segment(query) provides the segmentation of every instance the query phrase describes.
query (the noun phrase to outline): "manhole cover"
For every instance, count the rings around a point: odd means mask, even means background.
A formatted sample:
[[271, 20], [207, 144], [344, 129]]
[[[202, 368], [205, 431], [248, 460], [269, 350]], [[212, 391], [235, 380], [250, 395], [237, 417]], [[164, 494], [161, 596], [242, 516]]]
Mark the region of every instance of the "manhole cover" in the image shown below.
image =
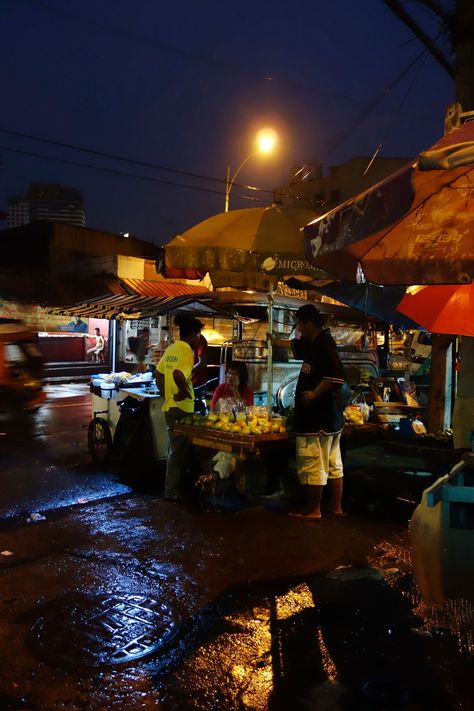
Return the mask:
[[36, 621], [30, 631], [30, 641], [35, 651], [44, 659], [55, 664], [93, 667], [131, 662], [157, 651], [174, 637], [179, 627], [179, 621], [166, 603], [146, 596], [138, 595], [97, 595], [82, 593], [69, 593], [53, 601]]

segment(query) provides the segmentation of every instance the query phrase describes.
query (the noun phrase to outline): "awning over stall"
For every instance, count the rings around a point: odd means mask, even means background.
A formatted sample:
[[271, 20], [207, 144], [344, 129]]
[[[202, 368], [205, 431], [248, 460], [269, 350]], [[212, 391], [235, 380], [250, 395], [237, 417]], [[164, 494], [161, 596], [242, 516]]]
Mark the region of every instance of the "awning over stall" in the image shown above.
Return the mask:
[[226, 308], [214, 303], [214, 298], [212, 292], [194, 294], [186, 294], [179, 296], [126, 296], [122, 295], [101, 297], [87, 301], [60, 308], [49, 309], [50, 313], [57, 315], [72, 315], [110, 319], [134, 319], [152, 317], [160, 315], [173, 314], [177, 309], [195, 315], [214, 317], [236, 317], [232, 308]]
[[176, 297], [184, 295], [208, 293], [209, 290], [204, 286], [193, 284], [187, 284], [180, 282], [174, 282], [163, 279], [159, 280], [133, 279], [120, 277], [120, 281], [129, 293], [141, 296], [160, 297]]

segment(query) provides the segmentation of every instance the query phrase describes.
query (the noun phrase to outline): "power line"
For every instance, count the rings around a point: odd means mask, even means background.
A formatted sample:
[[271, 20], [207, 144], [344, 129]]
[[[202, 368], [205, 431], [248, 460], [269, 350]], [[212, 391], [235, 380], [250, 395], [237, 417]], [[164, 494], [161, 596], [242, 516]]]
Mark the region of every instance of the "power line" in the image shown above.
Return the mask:
[[39, 0], [22, 0], [39, 9], [75, 23], [79, 23], [110, 34], [114, 34], [132, 41], [141, 43], [157, 49], [180, 55], [189, 60], [202, 62], [221, 72], [245, 74], [259, 80], [295, 88], [306, 93], [310, 91], [322, 94], [339, 100], [350, 101], [360, 103], [358, 97], [339, 92], [323, 87], [311, 86], [285, 78], [282, 79], [269, 73], [258, 73], [246, 67], [237, 64], [215, 59], [209, 56], [200, 54], [183, 48], [116, 27], [69, 12], [61, 8], [57, 8]]
[[[128, 157], [114, 154], [69, 143], [60, 142], [50, 139], [16, 131], [0, 127], [0, 132], [6, 134], [60, 147], [85, 153], [105, 158], [119, 161], [140, 166], [174, 173], [188, 177], [214, 182], [224, 185], [226, 180], [187, 171], [140, 160], [133, 159]], [[272, 193], [272, 190], [258, 188], [239, 183], [234, 184], [241, 188], [255, 190], [262, 192]]]
[[408, 64], [382, 91], [382, 92], [371, 101], [329, 144], [323, 155], [322, 160], [326, 160], [329, 154], [345, 139], [347, 135], [363, 121], [376, 107], [396, 85], [428, 51], [425, 49], [413, 59]]
[[[44, 159], [78, 167], [81, 167], [111, 174], [124, 177], [130, 177], [144, 181], [163, 184], [171, 186], [216, 194], [223, 197], [226, 193], [208, 188], [180, 183], [138, 174], [128, 173], [127, 172], [66, 159], [59, 158], [30, 151], [26, 151], [5, 146], [0, 146], [0, 150], [3, 150], [31, 157]], [[238, 195], [239, 198], [257, 202], [262, 202], [267, 203], [267, 200], [245, 195]]]
[[[43, 154], [0, 145], [0, 150], [36, 158], [53, 161], [68, 165], [85, 168], [107, 173], [121, 177], [129, 177], [141, 180], [177, 187], [215, 194], [221, 196], [225, 196], [224, 192], [208, 188], [180, 183], [138, 174], [130, 173], [85, 163], [60, 158]], [[308, 196], [282, 192], [278, 190], [278, 197], [290, 197], [296, 199], [302, 199], [309, 202], [321, 204], [320, 200]], [[239, 194], [234, 197], [244, 200], [266, 204], [271, 201], [262, 197], [260, 198], [242, 194]], [[275, 191], [271, 191], [273, 199]], [[234, 183], [234, 186], [241, 187], [240, 185]]]

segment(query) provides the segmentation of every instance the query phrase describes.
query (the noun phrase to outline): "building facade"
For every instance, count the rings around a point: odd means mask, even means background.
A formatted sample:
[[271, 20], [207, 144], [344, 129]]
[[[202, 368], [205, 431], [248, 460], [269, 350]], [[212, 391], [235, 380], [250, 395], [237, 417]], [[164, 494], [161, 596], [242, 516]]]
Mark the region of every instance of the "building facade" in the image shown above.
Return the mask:
[[274, 190], [274, 203], [285, 206], [296, 206], [311, 210], [321, 215], [341, 204], [363, 191], [370, 188], [409, 162], [409, 158], [378, 157], [373, 160], [369, 157], [356, 157], [341, 165], [329, 167], [329, 174], [323, 176], [322, 163], [311, 161], [294, 167], [290, 172], [290, 178], [288, 183]]
[[13, 228], [39, 220], [46, 220], [70, 224], [84, 228], [86, 223], [83, 196], [79, 190], [57, 184], [30, 183], [25, 195], [9, 197], [7, 201], [8, 228]]

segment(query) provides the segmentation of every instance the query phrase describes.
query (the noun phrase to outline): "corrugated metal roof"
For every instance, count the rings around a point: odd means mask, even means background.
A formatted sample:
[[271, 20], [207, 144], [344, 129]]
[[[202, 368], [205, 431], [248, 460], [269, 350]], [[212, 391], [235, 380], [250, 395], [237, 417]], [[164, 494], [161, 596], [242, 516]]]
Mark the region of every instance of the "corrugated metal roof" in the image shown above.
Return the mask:
[[184, 309], [195, 314], [214, 316], [219, 315], [231, 315], [228, 310], [214, 306], [212, 292], [205, 294], [187, 294], [179, 296], [167, 296], [163, 297], [151, 296], [107, 296], [76, 304], [62, 308], [48, 309], [49, 313], [57, 315], [75, 315], [89, 317], [127, 319], [143, 318], [172, 313], [179, 309]]
[[141, 296], [164, 297], [176, 297], [188, 294], [200, 294], [208, 292], [207, 287], [174, 282], [170, 282], [165, 280], [161, 281], [120, 278], [120, 280], [125, 287], [133, 293]]

